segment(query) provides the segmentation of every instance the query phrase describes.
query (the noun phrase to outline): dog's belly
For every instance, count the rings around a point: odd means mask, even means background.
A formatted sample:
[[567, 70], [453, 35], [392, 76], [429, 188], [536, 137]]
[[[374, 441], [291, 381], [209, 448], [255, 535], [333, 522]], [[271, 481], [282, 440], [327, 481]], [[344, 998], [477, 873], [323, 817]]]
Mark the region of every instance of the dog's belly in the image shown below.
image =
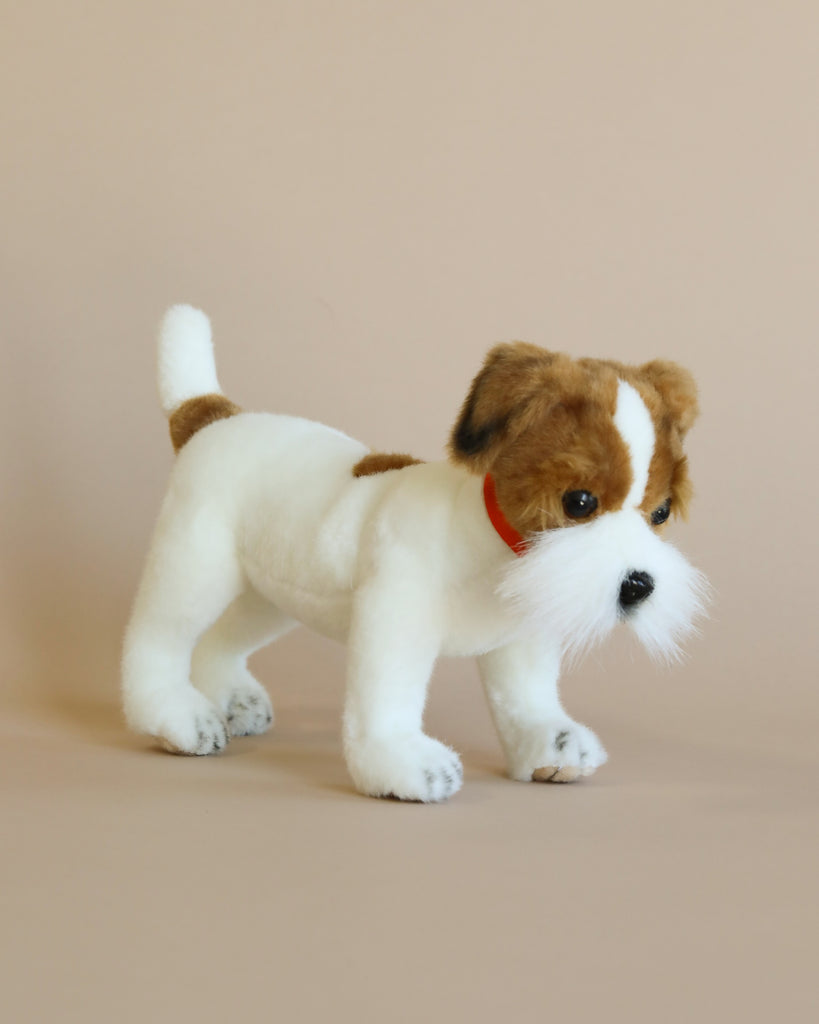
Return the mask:
[[347, 643], [353, 602], [351, 592], [333, 594], [317, 593], [301, 589], [295, 585], [280, 581], [271, 581], [264, 573], [248, 572], [249, 579], [257, 591], [285, 614], [311, 629], [341, 643]]
[[513, 640], [518, 632], [518, 619], [514, 612], [502, 605], [494, 592], [496, 579], [490, 570], [486, 576], [461, 584], [451, 593], [447, 605], [440, 653], [445, 656], [477, 656]]

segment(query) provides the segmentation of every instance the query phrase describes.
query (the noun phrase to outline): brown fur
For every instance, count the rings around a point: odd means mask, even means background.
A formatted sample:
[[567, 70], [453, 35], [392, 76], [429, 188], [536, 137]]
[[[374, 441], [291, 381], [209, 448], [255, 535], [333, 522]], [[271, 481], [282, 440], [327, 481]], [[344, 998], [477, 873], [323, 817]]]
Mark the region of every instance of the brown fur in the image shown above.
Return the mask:
[[685, 515], [690, 494], [686, 460], [682, 450], [682, 440], [697, 414], [696, 387], [689, 373], [672, 363], [656, 361], [637, 368], [606, 360], [578, 359], [519, 342], [492, 348], [471, 387], [451, 435], [449, 450], [451, 459], [480, 475], [492, 471], [499, 503], [510, 523], [523, 535], [575, 523], [563, 511], [562, 498], [567, 491], [587, 490], [598, 498], [598, 508], [590, 518], [621, 507], [631, 485], [632, 475], [628, 451], [613, 422], [619, 378], [633, 385], [645, 402], [655, 426], [656, 442], [642, 511], [648, 516], [669, 497], [675, 512]]
[[197, 431], [221, 419], [228, 418], [241, 412], [241, 408], [221, 394], [207, 394], [184, 401], [171, 415], [169, 421], [170, 435], [175, 452], [179, 451]]
[[353, 468], [353, 477], [359, 477], [366, 476], [380, 473], [395, 469], [400, 469], [413, 464], [420, 464], [422, 460], [418, 460], [409, 454], [371, 453], [361, 459]]
[[699, 413], [696, 384], [690, 373], [674, 363], [657, 360], [638, 367], [619, 366], [620, 376], [635, 387], [643, 399], [652, 417], [655, 431], [655, 449], [650, 467], [648, 484], [641, 508], [647, 516], [667, 499], [671, 499], [671, 507], [674, 514], [686, 519], [693, 491], [688, 472], [688, 462], [683, 450], [683, 440]]

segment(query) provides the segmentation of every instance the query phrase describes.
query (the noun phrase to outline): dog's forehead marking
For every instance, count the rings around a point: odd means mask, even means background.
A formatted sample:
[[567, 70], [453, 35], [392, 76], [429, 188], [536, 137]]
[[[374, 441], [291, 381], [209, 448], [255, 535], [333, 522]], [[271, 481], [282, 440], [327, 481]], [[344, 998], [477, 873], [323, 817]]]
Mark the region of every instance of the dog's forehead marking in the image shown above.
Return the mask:
[[649, 469], [655, 446], [655, 432], [651, 415], [639, 394], [633, 386], [620, 379], [618, 386], [616, 409], [613, 422], [629, 451], [633, 477], [631, 487], [624, 503], [624, 507], [638, 507], [643, 500], [648, 482]]

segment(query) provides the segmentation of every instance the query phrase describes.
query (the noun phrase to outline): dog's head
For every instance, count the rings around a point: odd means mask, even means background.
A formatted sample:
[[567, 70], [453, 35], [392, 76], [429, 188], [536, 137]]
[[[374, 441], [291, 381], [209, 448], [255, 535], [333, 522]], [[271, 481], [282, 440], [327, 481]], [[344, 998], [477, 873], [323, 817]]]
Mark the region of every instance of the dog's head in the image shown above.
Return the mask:
[[519, 604], [522, 615], [558, 631], [566, 650], [582, 649], [609, 631], [619, 619], [628, 621], [651, 654], [673, 658], [702, 606], [703, 579], [661, 535], [670, 514], [686, 517], [691, 491], [683, 440], [698, 412], [696, 388], [692, 375], [672, 362], [654, 361], [635, 368], [607, 360], [575, 359], [516, 342], [492, 349], [471, 387], [450, 438], [450, 458], [477, 474], [491, 474], [500, 508], [511, 526], [527, 540], [526, 553], [509, 569], [501, 594]]

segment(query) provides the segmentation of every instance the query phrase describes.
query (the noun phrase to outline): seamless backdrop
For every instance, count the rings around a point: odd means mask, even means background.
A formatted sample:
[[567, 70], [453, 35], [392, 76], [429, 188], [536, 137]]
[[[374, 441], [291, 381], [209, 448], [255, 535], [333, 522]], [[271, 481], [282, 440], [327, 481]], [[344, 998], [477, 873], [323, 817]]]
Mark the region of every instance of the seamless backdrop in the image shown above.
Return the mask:
[[[372, 1019], [541, 1019], [553, 1013], [641, 1020], [761, 1020], [814, 1006], [817, 670], [816, 280], [819, 269], [819, 13], [811, 2], [580, 3], [480, 2], [60, 2], [35, 0], [0, 11], [0, 337], [2, 341], [0, 664], [4, 841], [0, 975], [13, 1020], [120, 1020], [213, 1020], [234, 1007], [252, 1019], [314, 1020], [330, 1012]], [[507, 783], [471, 663], [442, 662], [433, 685], [429, 726], [464, 752], [467, 787], [447, 808], [404, 807], [355, 798], [344, 776], [337, 735], [344, 651], [301, 632], [254, 659], [278, 709], [278, 731], [208, 761], [164, 758], [124, 732], [117, 711], [119, 641], [172, 456], [154, 390], [154, 334], [161, 312], [174, 301], [194, 302], [212, 316], [222, 386], [241, 405], [316, 417], [381, 448], [441, 459], [447, 431], [486, 348], [515, 337], [567, 352], [633, 361], [676, 358], [698, 376], [703, 414], [688, 443], [697, 495], [691, 520], [672, 535], [715, 585], [714, 613], [681, 667], [659, 673], [626, 637], [616, 637], [564, 682], [567, 709], [599, 731], [612, 760], [594, 781], [575, 787], [523, 787]]]

